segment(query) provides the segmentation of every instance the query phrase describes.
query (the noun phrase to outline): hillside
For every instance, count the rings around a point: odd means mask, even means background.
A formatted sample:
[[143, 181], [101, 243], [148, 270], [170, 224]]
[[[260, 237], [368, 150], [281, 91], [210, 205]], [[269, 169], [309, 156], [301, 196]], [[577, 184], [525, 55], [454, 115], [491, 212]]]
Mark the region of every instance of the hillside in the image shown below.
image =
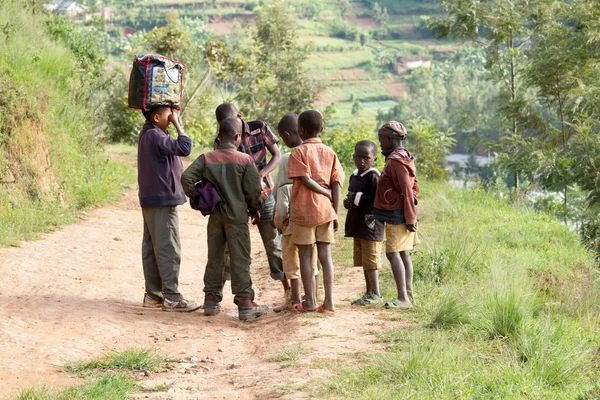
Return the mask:
[[[449, 41], [438, 41], [423, 25], [425, 18], [441, 14], [436, 0], [416, 1], [411, 0], [381, 1], [376, 3], [387, 11], [380, 18], [374, 10], [375, 1], [294, 0], [289, 2], [297, 16], [298, 33], [302, 43], [312, 43], [313, 52], [306, 65], [310, 77], [321, 83], [323, 88], [316, 104], [321, 110], [333, 103], [337, 112], [333, 115], [332, 124], [346, 126], [357, 117], [374, 122], [379, 111], [384, 112], [393, 107], [406, 90], [406, 71], [398, 74], [392, 72], [392, 64], [397, 57], [415, 55], [430, 57], [435, 62], [446, 60], [459, 46]], [[216, 35], [228, 42], [235, 39], [244, 24], [253, 24], [253, 10], [260, 4], [256, 0], [154, 0], [140, 4], [119, 0], [105, 0], [102, 5], [110, 10], [106, 25], [111, 37], [115, 38], [127, 31], [148, 31], [157, 26], [165, 26], [168, 11], [177, 11], [182, 19], [200, 20], [210, 35]], [[121, 63], [125, 54], [113, 51], [113, 55]], [[352, 113], [353, 105], [360, 101], [360, 111]]]
[[93, 115], [85, 101], [89, 87], [86, 80], [86, 73], [70, 49], [49, 37], [43, 26], [45, 19], [40, 15], [34, 15], [18, 1], [8, 0], [0, 3], [0, 26], [4, 27], [0, 39], [0, 109], [3, 116], [0, 126], [0, 246], [16, 245], [19, 240], [34, 237], [36, 232], [52, 230], [57, 224], [72, 221], [75, 213], [115, 198], [122, 189], [118, 184], [130, 181], [131, 171], [127, 168], [111, 162], [103, 154], [97, 137], [93, 132]]

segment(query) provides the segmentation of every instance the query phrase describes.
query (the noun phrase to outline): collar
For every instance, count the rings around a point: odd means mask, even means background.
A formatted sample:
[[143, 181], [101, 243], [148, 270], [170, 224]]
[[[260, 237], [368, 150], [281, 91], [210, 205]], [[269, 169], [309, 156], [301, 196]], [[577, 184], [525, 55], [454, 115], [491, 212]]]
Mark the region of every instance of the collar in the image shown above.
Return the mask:
[[220, 144], [218, 150], [235, 149], [236, 149], [235, 145], [234, 144], [226, 143], [222, 143], [224, 144]]
[[399, 146], [387, 151], [382, 151], [381, 153], [384, 157], [388, 157], [389, 156], [394, 152], [398, 150], [406, 150], [403, 146]]
[[242, 136], [249, 134], [250, 134], [250, 129], [248, 124], [245, 120], [241, 119], [242, 123]]
[[311, 138], [304, 141], [303, 140], [303, 144], [318, 143], [322, 143], [322, 141], [321, 139], [317, 137], [318, 138]]
[[[373, 168], [371, 168], [360, 174], [360, 177], [363, 177], [367, 174], [372, 171], [376, 173], [378, 175], [380, 175], [380, 173], [377, 169]], [[353, 173], [353, 175], [358, 176], [358, 170], [356, 169]]]

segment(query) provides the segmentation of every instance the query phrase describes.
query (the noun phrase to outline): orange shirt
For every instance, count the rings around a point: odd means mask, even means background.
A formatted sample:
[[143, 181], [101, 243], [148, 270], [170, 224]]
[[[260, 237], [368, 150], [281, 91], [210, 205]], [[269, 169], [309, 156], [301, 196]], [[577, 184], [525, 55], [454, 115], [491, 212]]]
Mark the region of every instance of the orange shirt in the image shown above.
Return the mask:
[[308, 189], [298, 177], [307, 176], [314, 180], [317, 184], [330, 189], [335, 181], [342, 186], [345, 178], [343, 170], [336, 154], [331, 148], [323, 144], [319, 138], [313, 138], [307, 140], [301, 145], [293, 149], [290, 156], [288, 166], [288, 178], [294, 179], [292, 191], [292, 204], [291, 221], [295, 224], [308, 227], [315, 227], [337, 219], [337, 215], [330, 200], [325, 196]]

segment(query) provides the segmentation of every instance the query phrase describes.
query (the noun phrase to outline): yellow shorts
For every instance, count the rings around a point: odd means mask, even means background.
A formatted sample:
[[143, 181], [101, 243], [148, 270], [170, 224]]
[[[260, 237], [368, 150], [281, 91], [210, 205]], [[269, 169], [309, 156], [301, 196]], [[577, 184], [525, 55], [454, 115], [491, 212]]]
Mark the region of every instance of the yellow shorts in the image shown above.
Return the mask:
[[386, 233], [386, 253], [391, 253], [403, 251], [412, 250], [414, 246], [420, 243], [419, 239], [416, 232], [412, 232], [408, 230], [405, 224], [394, 224], [386, 223], [385, 231]]
[[361, 267], [366, 271], [379, 269], [381, 262], [381, 256], [382, 242], [364, 239], [354, 238], [354, 251], [353, 249], [354, 266]]
[[309, 245], [317, 243], [315, 242], [330, 243], [334, 243], [333, 221], [331, 221], [316, 227], [306, 227], [295, 224], [293, 225], [292, 240], [296, 245]]
[[[287, 279], [301, 279], [299, 256], [297, 245], [294, 244], [290, 235], [285, 235], [281, 237], [282, 249], [283, 270]], [[313, 277], [319, 274], [317, 266], [318, 259], [316, 245], [313, 246], [312, 265]]]

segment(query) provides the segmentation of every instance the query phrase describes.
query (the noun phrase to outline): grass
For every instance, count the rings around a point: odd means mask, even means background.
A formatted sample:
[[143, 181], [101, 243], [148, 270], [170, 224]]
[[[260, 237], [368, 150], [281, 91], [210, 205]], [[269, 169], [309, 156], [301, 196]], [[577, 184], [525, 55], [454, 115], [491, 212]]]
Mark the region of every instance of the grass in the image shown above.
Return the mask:
[[298, 360], [302, 355], [306, 354], [306, 349], [300, 345], [288, 347], [281, 351], [273, 354], [265, 358], [265, 361], [272, 362], [294, 362]]
[[132, 169], [124, 164], [112, 162], [103, 153], [97, 137], [93, 133], [93, 114], [85, 105], [78, 102], [88, 89], [83, 83], [84, 77], [74, 56], [69, 50], [49, 38], [42, 29], [43, 15], [33, 15], [22, 7], [24, 3], [14, 0], [0, 2], [0, 24], [6, 28], [6, 33], [0, 36], [0, 53], [4, 54], [0, 61], [0, 111], [5, 117], [0, 124], [0, 207], [0, 246], [15, 246], [21, 241], [35, 238], [39, 232], [50, 232], [59, 225], [72, 222], [78, 212], [117, 199], [122, 189], [121, 184], [133, 181]]
[[86, 361], [79, 361], [65, 365], [64, 371], [78, 375], [87, 375], [101, 371], [113, 370], [134, 371], [145, 371], [156, 372], [162, 369], [167, 361], [167, 359], [160, 355], [156, 350], [149, 348], [129, 348], [122, 351], [111, 351], [105, 354], [103, 358]]
[[128, 395], [136, 390], [135, 380], [126, 374], [102, 374], [80, 385], [60, 390], [56, 390], [45, 386], [25, 389], [13, 399], [18, 400], [121, 400], [127, 398]]
[[[478, 189], [453, 189], [443, 183], [421, 182], [419, 213], [422, 243], [412, 254], [415, 271], [415, 292], [419, 303], [409, 311], [382, 311], [381, 316], [385, 320], [407, 322], [379, 336], [378, 341], [389, 344], [385, 352], [362, 355], [362, 366], [332, 369], [333, 377], [322, 380], [312, 394], [329, 398], [505, 398], [555, 399], [590, 398], [597, 396], [599, 375], [597, 350], [600, 346], [598, 310], [598, 274], [591, 254], [581, 246], [576, 235], [550, 217]], [[351, 241], [343, 239], [340, 231], [333, 250], [334, 260], [339, 271], [351, 266]], [[386, 299], [395, 297], [395, 288], [388, 263], [384, 261], [380, 276], [382, 293]]]

